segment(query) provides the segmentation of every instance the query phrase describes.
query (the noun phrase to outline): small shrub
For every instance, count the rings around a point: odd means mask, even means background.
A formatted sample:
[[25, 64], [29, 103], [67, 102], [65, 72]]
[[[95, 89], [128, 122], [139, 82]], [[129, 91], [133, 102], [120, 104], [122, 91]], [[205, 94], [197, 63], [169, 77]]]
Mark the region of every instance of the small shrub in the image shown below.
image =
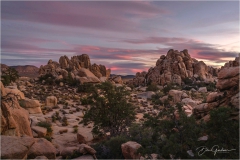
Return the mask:
[[87, 93], [91, 92], [94, 88], [94, 85], [89, 83], [83, 83], [85, 84], [80, 84], [77, 89], [77, 92], [82, 93], [82, 92]]
[[182, 79], [185, 84], [188, 85], [189, 85], [193, 84], [193, 80], [187, 77], [188, 78], [184, 78]]
[[74, 150], [72, 154], [72, 155], [66, 157], [65, 159], [72, 159], [77, 158], [83, 155], [82, 152], [81, 154], [79, 150]]
[[46, 74], [40, 77], [39, 76], [39, 81], [42, 82], [44, 80], [46, 84], [52, 85], [55, 84], [55, 78], [52, 74], [48, 73], [50, 74]]
[[112, 138], [108, 140], [97, 144], [92, 147], [97, 151], [96, 156], [99, 159], [124, 159], [123, 154], [122, 156], [121, 144], [125, 143], [130, 140], [130, 139], [123, 136], [115, 136], [117, 137], [112, 137]]
[[53, 113], [52, 118], [52, 122], [56, 122], [56, 117]]
[[23, 100], [21, 100], [23, 99], [19, 100], [19, 104], [22, 108], [26, 108], [25, 107]]
[[65, 106], [64, 104], [63, 109], [69, 109], [69, 108], [66, 104]]
[[157, 86], [158, 85], [151, 83], [153, 84], [151, 84], [147, 87], [146, 91], [154, 91], [154, 92], [158, 90], [159, 90]]
[[67, 126], [68, 124], [67, 118], [64, 116], [62, 120], [62, 126]]
[[92, 103], [93, 101], [91, 99], [85, 98], [81, 98], [80, 100], [82, 105], [87, 105]]
[[216, 90], [216, 83], [211, 82], [211, 83], [208, 84], [206, 88], [207, 88], [207, 91], [211, 91], [212, 92]]
[[72, 127], [74, 128], [73, 133], [78, 133], [78, 126], [77, 125]]

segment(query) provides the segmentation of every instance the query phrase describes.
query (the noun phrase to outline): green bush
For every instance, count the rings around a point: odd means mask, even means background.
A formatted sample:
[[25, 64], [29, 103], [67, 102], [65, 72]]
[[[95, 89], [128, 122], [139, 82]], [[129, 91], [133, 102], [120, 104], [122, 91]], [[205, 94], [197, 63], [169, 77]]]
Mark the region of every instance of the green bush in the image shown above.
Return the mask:
[[62, 120], [62, 126], [68, 126], [68, 122], [66, 117], [64, 116]]
[[15, 82], [19, 77], [19, 76], [18, 72], [13, 68], [9, 67], [7, 69], [2, 71], [1, 80], [4, 86], [6, 86], [10, 84], [11, 82]]
[[78, 126], [76, 125], [77, 126], [73, 126], [74, 130], [73, 133], [78, 133]]
[[157, 86], [158, 85], [151, 83], [153, 84], [148, 85], [146, 91], [154, 91], [154, 92], [158, 90], [159, 90]]
[[125, 143], [131, 139], [126, 138], [128, 137], [122, 136], [115, 136], [117, 137], [112, 137], [111, 139], [104, 141], [93, 146], [93, 148], [97, 151], [96, 156], [99, 159], [124, 159], [123, 154], [122, 156], [121, 144]]
[[74, 150], [72, 154], [70, 156], [64, 157], [62, 158], [68, 159], [72, 159], [77, 158], [83, 155], [82, 152], [81, 154], [79, 150]]
[[114, 136], [119, 135], [124, 132], [126, 132], [127, 128], [135, 119], [135, 107], [130, 103], [128, 103], [128, 99], [129, 93], [130, 92], [126, 91], [124, 87], [117, 87], [108, 82], [104, 82], [103, 84], [97, 85], [95, 89], [88, 95], [87, 99], [92, 102], [91, 105], [91, 109], [87, 110], [81, 122], [82, 123], [86, 125], [91, 122], [94, 122], [94, 124], [92, 132], [94, 135], [103, 135], [107, 133], [108, 132], [110, 132], [110, 136]]
[[87, 93], [91, 92], [95, 89], [93, 84], [89, 83], [84, 83], [79, 85], [78, 84], [77, 92], [82, 93]]
[[212, 92], [216, 90], [216, 82], [212, 82], [208, 84], [206, 88], [207, 88], [207, 91], [211, 91]]
[[217, 145], [221, 148], [218, 149], [224, 148], [225, 149], [235, 149], [235, 150], [228, 153], [217, 153], [214, 157], [213, 153], [206, 153], [205, 157], [206, 155], [208, 158], [212, 158], [223, 159], [221, 158], [228, 159], [239, 159], [239, 121], [237, 120], [238, 121], [231, 120], [231, 113], [237, 111], [235, 111], [229, 107], [220, 107], [211, 111], [210, 112], [210, 119], [208, 123], [206, 125], [206, 131], [209, 136], [208, 140], [205, 144], [205, 146], [209, 147], [209, 148], [215, 145]]
[[39, 77], [39, 81], [42, 82], [44, 79], [45, 83], [46, 84], [51, 85], [55, 84], [55, 78], [52, 74], [48, 73], [48, 74], [43, 75]]
[[185, 78], [183, 78], [182, 81], [187, 85], [192, 85], [193, 84], [193, 80], [187, 77]]

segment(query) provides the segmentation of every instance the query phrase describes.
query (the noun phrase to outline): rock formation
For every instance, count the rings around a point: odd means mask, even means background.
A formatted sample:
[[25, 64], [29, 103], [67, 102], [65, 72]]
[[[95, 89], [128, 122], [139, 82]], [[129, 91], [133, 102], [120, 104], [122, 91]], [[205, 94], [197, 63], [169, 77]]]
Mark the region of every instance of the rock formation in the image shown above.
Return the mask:
[[90, 59], [88, 55], [86, 54], [81, 54], [83, 55], [74, 56], [70, 59], [65, 55], [60, 57], [59, 59], [59, 63], [51, 60], [49, 60], [47, 65], [43, 66], [41, 66], [39, 70], [39, 74], [40, 76], [48, 74], [52, 74], [55, 78], [59, 79], [66, 78], [70, 75], [73, 79], [77, 79], [82, 83], [88, 82], [86, 83], [96, 83], [100, 82], [99, 78], [103, 77], [107, 77], [107, 79], [110, 75], [110, 69], [105, 69], [107, 68], [103, 65], [99, 65], [95, 64], [91, 65]]
[[32, 132], [30, 127], [29, 116], [28, 111], [24, 109], [19, 105], [17, 97], [12, 94], [8, 93], [8, 95], [5, 91], [5, 89], [1, 81], [1, 93], [3, 93], [1, 96], [1, 110], [0, 114], [1, 118], [1, 133], [2, 135], [17, 136], [27, 135], [32, 137]]
[[121, 145], [122, 153], [125, 159], [138, 159], [142, 156], [138, 153], [137, 154], [137, 150], [142, 146], [138, 143], [133, 141], [129, 141], [125, 143], [124, 143]]
[[163, 85], [171, 83], [176, 83], [180, 85], [183, 83], [183, 79], [188, 78], [192, 79], [193, 80], [203, 80], [208, 82], [210, 81], [214, 81], [213, 77], [218, 75], [217, 74], [217, 69], [208, 66], [202, 61], [197, 61], [196, 59], [192, 58], [191, 57], [186, 49], [180, 52], [176, 50], [170, 49], [165, 57], [165, 55], [160, 56], [156, 63], [156, 66], [149, 69], [147, 73], [145, 72], [140, 73], [138, 72], [132, 82], [134, 86], [135, 85], [144, 85], [152, 83], [158, 84], [163, 86]]
[[199, 105], [195, 108], [194, 113], [196, 117], [201, 118], [204, 116], [208, 116], [208, 112], [212, 109], [221, 106], [232, 106], [238, 109], [239, 109], [239, 57], [236, 57], [234, 61], [231, 61], [225, 64], [221, 69], [218, 74], [218, 80], [216, 86], [218, 90], [218, 92], [213, 92], [208, 95], [206, 101], [208, 103], [204, 103]]

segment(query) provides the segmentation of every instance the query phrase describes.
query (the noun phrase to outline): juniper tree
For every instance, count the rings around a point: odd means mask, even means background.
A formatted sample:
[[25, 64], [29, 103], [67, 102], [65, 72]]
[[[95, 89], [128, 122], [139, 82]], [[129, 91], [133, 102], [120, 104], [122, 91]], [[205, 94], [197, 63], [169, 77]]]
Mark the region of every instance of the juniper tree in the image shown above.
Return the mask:
[[86, 125], [91, 122], [95, 123], [94, 124], [92, 132], [95, 135], [104, 135], [108, 132], [110, 133], [110, 137], [119, 135], [124, 132], [125, 132], [127, 128], [135, 119], [135, 113], [134, 111], [135, 107], [131, 104], [128, 101], [129, 92], [128, 92], [123, 88], [125, 87], [117, 87], [108, 82], [104, 82], [104, 83], [95, 86], [95, 88], [91, 90], [89, 90], [88, 101], [87, 101], [91, 106], [89, 110], [87, 110], [81, 122], [85, 124]]

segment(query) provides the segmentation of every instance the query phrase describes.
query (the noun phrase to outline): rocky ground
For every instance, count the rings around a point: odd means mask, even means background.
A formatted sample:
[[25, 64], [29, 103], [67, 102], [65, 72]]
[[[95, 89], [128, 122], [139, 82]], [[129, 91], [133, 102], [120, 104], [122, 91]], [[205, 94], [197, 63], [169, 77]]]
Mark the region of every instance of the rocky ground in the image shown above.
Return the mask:
[[[77, 86], [71, 86], [64, 82], [54, 85], [50, 85], [36, 78], [20, 77], [18, 81], [8, 86], [1, 85], [1, 94], [2, 98], [1, 109], [1, 138], [2, 142], [1, 146], [2, 150], [1, 158], [31, 158], [60, 159], [65, 158], [77, 150], [85, 155], [78, 159], [91, 159], [95, 158], [95, 150], [89, 146], [97, 141], [92, 135], [91, 131], [93, 126], [92, 124], [85, 126], [79, 123], [82, 119], [85, 112], [90, 106], [82, 105], [80, 99], [85, 96], [85, 93], [77, 93]], [[131, 92], [129, 101], [136, 107], [136, 122], [144, 121], [143, 115], [147, 113], [151, 115], [156, 115], [163, 110], [166, 104], [173, 106], [179, 103], [183, 104], [183, 109], [188, 116], [194, 116], [199, 120], [209, 121], [209, 111], [221, 105], [230, 105], [236, 108], [239, 108], [239, 62], [238, 58], [226, 64], [219, 71], [206, 66], [201, 62], [195, 60], [190, 57], [185, 49], [183, 52], [171, 51], [166, 56], [161, 56], [157, 62], [156, 67], [150, 69], [148, 73], [137, 73], [136, 78], [124, 84], [120, 76], [110, 77], [105, 79], [117, 86], [125, 86], [127, 90]], [[53, 70], [57, 78], [62, 77], [56, 71], [63, 72], [64, 76], [67, 76], [65, 72], [66, 67], [70, 65], [73, 71], [78, 67], [76, 76], [80, 76], [80, 71], [85, 73], [86, 67], [90, 67], [93, 73], [83, 74], [89, 77], [97, 77], [98, 84], [103, 75], [109, 74], [105, 67], [91, 64], [88, 56], [83, 55], [79, 57], [73, 57], [70, 61], [66, 56], [60, 57], [60, 65], [50, 61], [47, 66], [42, 66], [40, 70], [41, 74], [45, 74], [49, 68]], [[135, 142], [129, 142], [121, 146], [125, 158], [140, 158], [134, 153], [139, 146]], [[39, 126], [39, 122], [51, 124], [52, 131], [48, 131], [46, 128]], [[168, 67], [174, 60], [180, 68], [173, 71]], [[184, 83], [185, 78], [190, 78], [192, 83], [188, 84]], [[232, 118], [238, 120], [240, 113], [235, 113]], [[154, 86], [154, 89], [149, 89], [149, 85]], [[81, 61], [82, 67], [77, 62], [77, 61]], [[156, 99], [162, 103], [155, 103]], [[209, 84], [214, 84], [214, 86], [209, 87]], [[156, 72], [159, 70], [165, 70], [162, 72]], [[150, 81], [153, 83], [147, 85]], [[84, 58], [88, 60], [84, 62]], [[169, 82], [175, 82], [174, 84]]]

